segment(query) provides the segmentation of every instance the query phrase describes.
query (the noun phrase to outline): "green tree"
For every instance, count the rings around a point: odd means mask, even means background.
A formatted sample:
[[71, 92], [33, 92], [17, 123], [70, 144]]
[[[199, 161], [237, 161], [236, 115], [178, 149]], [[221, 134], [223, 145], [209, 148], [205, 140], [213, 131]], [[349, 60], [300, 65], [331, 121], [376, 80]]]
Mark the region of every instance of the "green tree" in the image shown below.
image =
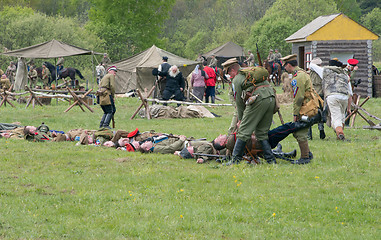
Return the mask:
[[343, 13], [355, 21], [359, 21], [362, 13], [362, 11], [360, 7], [360, 4], [355, 0], [335, 0], [335, 2], [339, 11], [339, 12]]
[[363, 16], [364, 15], [370, 12], [375, 8], [381, 8], [381, 1], [377, 0], [358, 0], [360, 6], [362, 11]]
[[92, 6], [89, 13], [89, 21], [87, 28], [95, 31], [103, 39], [105, 43], [104, 47], [113, 61], [124, 58], [147, 48], [159, 42], [158, 35], [162, 30], [164, 20], [169, 16], [168, 14], [175, 0], [123, 0], [119, 1], [97, 0], [91, 0]]
[[56, 16], [58, 15], [68, 17], [75, 17], [81, 20], [82, 23], [85, 23], [88, 19], [88, 12], [90, 5], [88, 0], [0, 0], [0, 11], [5, 7], [17, 7], [15, 6], [24, 7], [28, 7], [45, 14], [51, 16]]
[[[1, 47], [13, 50], [33, 45], [54, 39], [70, 44], [92, 50], [102, 50], [100, 46], [102, 42], [95, 34], [85, 29], [73, 18], [57, 17], [51, 17], [41, 13], [35, 12], [32, 8], [12, 7], [5, 7], [0, 13], [0, 24], [3, 28], [0, 28], [0, 39]], [[70, 66], [89, 66], [89, 58], [85, 56], [86, 57], [76, 57], [70, 58], [65, 61], [65, 65]], [[2, 56], [0, 58], [0, 66], [5, 67], [9, 62], [10, 58]]]
[[269, 10], [265, 14], [263, 18], [253, 24], [251, 31], [250, 36], [245, 43], [245, 47], [254, 49], [257, 42], [259, 46], [262, 58], [268, 57], [267, 56], [269, 48], [278, 48], [283, 55], [291, 54], [291, 44], [285, 42], [286, 38], [317, 17], [323, 15], [337, 13], [336, 5], [333, 0], [296, 0], [292, 1], [286, 0], [277, 0]]
[[[381, 20], [380, 22], [381, 16], [381, 9], [379, 8], [375, 8], [370, 12], [361, 18], [362, 24], [370, 30], [379, 35], [381, 35]], [[373, 48], [373, 60], [376, 61], [381, 61], [381, 39], [374, 41]]]
[[170, 15], [170, 17], [165, 23], [165, 28], [161, 35], [164, 48], [177, 54], [191, 59], [195, 59], [198, 53], [204, 53], [229, 41], [232, 41], [242, 46], [251, 33], [248, 29], [255, 21], [261, 18], [266, 10], [272, 5], [275, 0], [253, 0], [249, 1], [235, 0], [207, 0], [203, 1], [195, 0], [177, 0]]

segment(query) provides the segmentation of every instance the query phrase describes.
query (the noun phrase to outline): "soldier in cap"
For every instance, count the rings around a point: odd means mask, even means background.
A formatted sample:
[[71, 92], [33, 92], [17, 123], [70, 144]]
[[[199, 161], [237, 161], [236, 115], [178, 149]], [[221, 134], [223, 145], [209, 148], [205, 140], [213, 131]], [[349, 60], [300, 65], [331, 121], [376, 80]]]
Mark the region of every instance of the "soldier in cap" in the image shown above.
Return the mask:
[[[275, 94], [273, 89], [271, 88], [267, 79], [269, 75], [267, 70], [262, 67], [254, 67], [254, 72], [251, 77], [247, 77], [234, 57], [223, 63], [224, 70], [233, 78], [233, 88], [235, 100], [237, 107], [239, 126], [237, 138], [232, 154], [232, 158], [226, 165], [236, 164], [241, 161], [244, 153], [246, 142], [250, 139], [253, 132], [255, 132], [258, 140], [260, 142], [264, 158], [269, 163], [277, 163], [271, 149], [271, 147], [268, 141], [268, 132], [272, 121], [275, 104]], [[251, 102], [247, 102], [250, 96], [257, 98]]]
[[[312, 83], [309, 75], [302, 69], [298, 67], [297, 59], [297, 55], [296, 54], [292, 55], [289, 55], [281, 59], [283, 62], [285, 70], [289, 73], [293, 75], [293, 80], [292, 78], [291, 84], [293, 91], [293, 98], [294, 96], [293, 105], [293, 121], [295, 122], [301, 120], [302, 116], [300, 112], [301, 108], [309, 102], [312, 98], [308, 93], [312, 91]], [[301, 153], [301, 158], [292, 163], [299, 164], [306, 164], [310, 162], [312, 158], [312, 154], [309, 149], [307, 135], [308, 137], [308, 128], [306, 128], [293, 133], [293, 136], [297, 139]]]
[[6, 74], [12, 84], [14, 83], [15, 79], [16, 71], [17, 69], [15, 63], [12, 61], [11, 61], [9, 66], [8, 67], [6, 71]]
[[350, 81], [352, 88], [352, 92], [354, 87], [357, 87], [357, 84], [360, 84], [355, 82], [355, 75], [356, 71], [358, 68], [357, 64], [360, 62], [358, 60], [353, 58], [354, 59], [350, 59], [346, 62], [348, 63], [346, 67], [346, 71], [349, 77], [350, 77]]
[[275, 49], [274, 57], [275, 59], [274, 60], [275, 62], [280, 64], [281, 66], [281, 61], [280, 61], [282, 57], [281, 53], [277, 50], [279, 49]]
[[48, 87], [49, 85], [49, 80], [51, 76], [50, 70], [47, 67], [45, 63], [43, 63], [42, 68], [42, 74], [41, 72], [43, 84], [44, 87]]
[[109, 125], [116, 111], [115, 102], [115, 77], [117, 70], [116, 66], [112, 66], [107, 69], [108, 73], [104, 76], [100, 82], [98, 92], [97, 90], [97, 95], [99, 98], [99, 103], [104, 113], [101, 120], [100, 124], [100, 128], [106, 128], [110, 129], [111, 127]]
[[249, 54], [248, 58], [243, 62], [247, 63], [248, 66], [251, 67], [249, 66], [254, 66], [254, 60], [255, 62], [254, 54], [250, 51], [252, 50], [248, 50], [248, 56]]
[[218, 61], [217, 60], [214, 53], [213, 55], [212, 53], [210, 63], [209, 62], [209, 67], [214, 68], [218, 67], [217, 66]]
[[349, 111], [351, 102], [352, 90], [349, 81], [349, 77], [345, 71], [342, 67], [342, 64], [339, 60], [333, 59], [328, 62], [330, 66], [324, 67], [320, 67], [313, 63], [310, 64], [310, 68], [316, 72], [323, 80], [322, 88], [325, 99], [329, 109], [328, 116], [327, 125], [333, 128], [337, 136], [337, 140], [346, 140], [343, 130], [344, 126], [345, 110]]
[[168, 58], [167, 56], [163, 56], [162, 58], [162, 62], [158, 67], [158, 77], [160, 88], [160, 94], [163, 95], [163, 92], [166, 86], [166, 76], [168, 72], [171, 67], [171, 66], [168, 62]]
[[30, 88], [32, 88], [36, 87], [38, 74], [37, 73], [37, 72], [32, 65], [31, 67], [30, 65], [30, 69], [28, 73], [28, 77], [30, 81]]
[[2, 76], [1, 74], [0, 83], [0, 90], [3, 91], [8, 90], [10, 88], [11, 84], [10, 80], [9, 80], [5, 74], [3, 74]]
[[103, 58], [101, 61], [102, 64], [106, 67], [111, 64], [111, 59], [109, 58], [107, 53], [104, 53]]

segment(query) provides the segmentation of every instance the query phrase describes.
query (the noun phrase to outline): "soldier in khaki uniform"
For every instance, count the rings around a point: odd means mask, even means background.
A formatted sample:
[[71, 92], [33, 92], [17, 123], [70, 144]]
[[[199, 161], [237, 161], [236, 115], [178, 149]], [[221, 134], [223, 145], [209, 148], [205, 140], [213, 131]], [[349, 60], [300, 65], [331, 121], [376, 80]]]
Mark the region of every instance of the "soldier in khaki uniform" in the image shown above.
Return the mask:
[[[237, 107], [239, 126], [237, 138], [232, 155], [232, 160], [225, 165], [238, 164], [242, 159], [246, 143], [250, 138], [254, 131], [262, 147], [264, 159], [269, 163], [276, 163], [275, 157], [273, 155], [268, 139], [268, 132], [272, 122], [273, 115], [275, 104], [275, 94], [267, 79], [269, 75], [266, 69], [262, 67], [252, 67], [255, 69], [255, 73], [252, 79], [247, 79], [238, 63], [236, 59], [230, 59], [223, 63], [224, 70], [233, 78], [233, 88], [235, 100]], [[251, 94], [253, 96], [257, 96], [255, 101], [250, 104], [246, 104], [247, 97]]]
[[0, 85], [0, 90], [3, 91], [8, 90], [10, 88], [11, 84], [10, 80], [9, 80], [5, 74], [3, 74], [2, 76], [1, 74]]
[[[311, 100], [305, 96], [307, 92], [312, 91], [312, 83], [309, 75], [302, 69], [297, 66], [297, 55], [296, 54], [292, 55], [289, 55], [281, 59], [283, 61], [285, 70], [293, 75], [293, 80], [292, 78], [291, 84], [293, 91], [294, 100], [293, 101], [293, 122], [300, 121], [302, 117], [300, 113], [301, 107]], [[297, 139], [301, 153], [301, 158], [293, 162], [295, 164], [305, 164], [309, 163], [312, 158], [312, 154], [309, 149], [307, 135], [308, 137], [308, 128], [306, 128], [293, 133], [293, 136]]]
[[48, 87], [49, 86], [49, 82], [50, 76], [51, 75], [50, 71], [46, 66], [44, 63], [42, 66], [42, 77], [43, 85], [44, 87]]
[[38, 75], [36, 70], [32, 67], [34, 66], [31, 66], [29, 71], [28, 73], [28, 77], [30, 81], [30, 88], [34, 88], [35, 87], [37, 83], [37, 79]]
[[99, 85], [99, 89], [97, 92], [97, 94], [99, 98], [99, 103], [104, 113], [100, 123], [100, 128], [110, 128], [109, 124], [114, 115], [116, 111], [114, 100], [115, 92], [115, 77], [117, 70], [116, 66], [112, 66], [107, 69], [108, 74], [105, 75], [102, 79]]

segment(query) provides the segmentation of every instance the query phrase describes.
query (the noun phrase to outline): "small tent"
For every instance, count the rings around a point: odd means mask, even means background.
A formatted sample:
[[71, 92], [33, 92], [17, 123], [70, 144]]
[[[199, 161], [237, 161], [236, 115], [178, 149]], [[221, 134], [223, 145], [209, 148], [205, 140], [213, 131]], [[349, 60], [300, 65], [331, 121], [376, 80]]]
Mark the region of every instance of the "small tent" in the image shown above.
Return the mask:
[[245, 58], [245, 53], [244, 48], [230, 41], [226, 43], [204, 54], [201, 55], [209, 60], [212, 55], [215, 55], [218, 61], [218, 66], [221, 67], [221, 64], [227, 60], [231, 58], [236, 58], [240, 61], [243, 61]]
[[140, 53], [126, 59], [113, 63], [118, 69], [116, 76], [116, 93], [125, 93], [129, 91], [134, 89], [138, 89], [142, 90], [147, 89], [149, 90], [155, 83], [155, 76], [152, 75], [152, 70], [158, 67], [162, 62], [162, 57], [167, 55], [169, 64], [178, 66], [184, 77], [193, 71], [197, 63], [197, 62], [180, 57], [172, 53], [168, 52], [153, 45], [152, 47]]
[[[53, 39], [53, 40], [20, 49], [15, 50], [2, 53], [0, 54], [7, 56], [12, 56], [22, 58], [38, 58], [45, 59], [62, 57], [71, 56], [81, 55], [85, 55], [102, 54], [88, 50], [68, 44]], [[22, 73], [16, 73], [16, 83], [15, 81], [16, 88], [14, 89], [19, 90], [24, 88], [22, 87], [26, 84], [27, 74], [26, 65], [24, 59], [20, 59], [22, 60], [21, 68], [20, 66], [17, 71]]]

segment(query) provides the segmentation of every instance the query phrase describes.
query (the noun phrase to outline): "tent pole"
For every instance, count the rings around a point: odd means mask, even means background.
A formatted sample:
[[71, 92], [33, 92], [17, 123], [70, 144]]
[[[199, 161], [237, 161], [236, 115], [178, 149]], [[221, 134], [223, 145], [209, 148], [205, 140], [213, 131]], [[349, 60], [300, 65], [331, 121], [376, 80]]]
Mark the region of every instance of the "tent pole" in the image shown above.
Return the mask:
[[[56, 74], [56, 85], [54, 91], [55, 93], [56, 90], [57, 85], [58, 87], [58, 79], [57, 64], [57, 58], [55, 58], [55, 62]], [[58, 98], [56, 98], [56, 102], [58, 106]]]
[[[92, 69], [93, 75], [92, 88], [94, 88], [94, 80], [95, 76], [94, 69], [94, 53], [95, 52], [91, 51], [91, 55]], [[87, 81], [86, 90], [88, 90], [88, 78]]]

